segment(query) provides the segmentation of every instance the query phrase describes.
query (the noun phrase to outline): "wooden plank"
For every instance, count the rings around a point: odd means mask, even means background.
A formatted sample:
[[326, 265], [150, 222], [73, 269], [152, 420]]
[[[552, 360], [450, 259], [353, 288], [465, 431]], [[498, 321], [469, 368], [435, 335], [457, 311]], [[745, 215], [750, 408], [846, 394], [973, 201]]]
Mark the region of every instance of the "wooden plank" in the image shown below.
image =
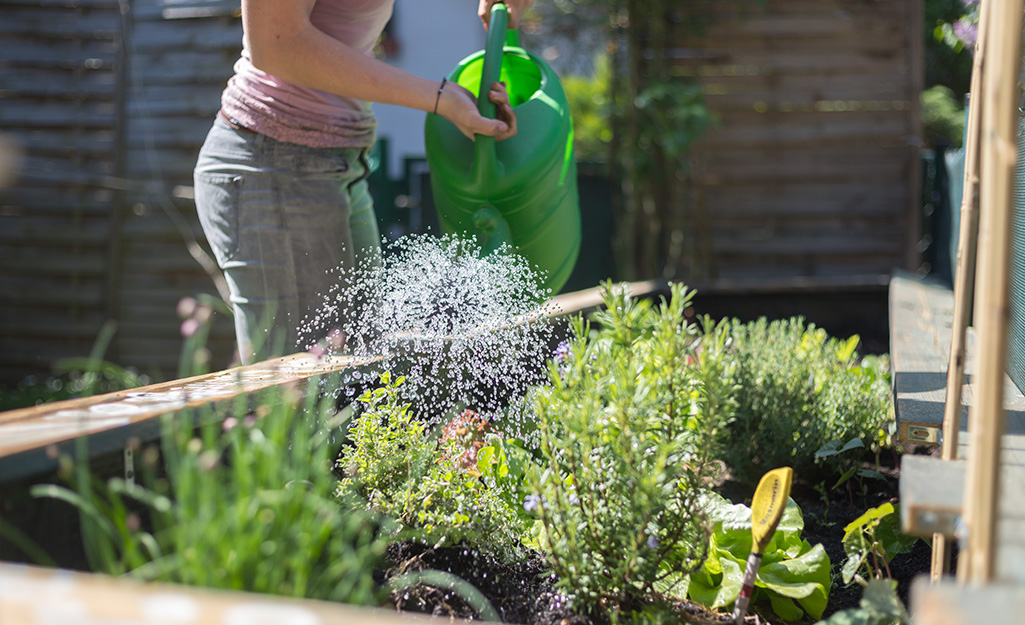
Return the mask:
[[969, 531], [965, 548], [959, 559], [959, 578], [976, 583], [988, 583], [995, 575], [997, 508], [1001, 454], [1001, 441], [1005, 426], [1004, 411], [1008, 326], [1010, 300], [1009, 285], [1012, 210], [1014, 199], [1019, 90], [1006, 84], [1021, 75], [1020, 55], [1023, 0], [1008, 0], [990, 6], [984, 28], [987, 36], [987, 48], [982, 79], [981, 102], [983, 106], [980, 154], [981, 188], [977, 281], [974, 318], [979, 344], [978, 379], [975, 383], [977, 402], [971, 411], [971, 454], [968, 459], [965, 511], [965, 521]]
[[56, 257], [52, 254], [23, 254], [18, 257], [7, 256], [0, 260], [0, 270], [16, 272], [23, 276], [36, 276], [41, 277], [67, 275], [76, 275], [89, 278], [101, 278], [106, 272], [106, 261], [103, 254], [99, 252], [95, 254], [76, 254], [70, 262], [67, 256]]
[[56, 40], [72, 38], [79, 38], [85, 40], [113, 40], [117, 38], [120, 18], [116, 10], [108, 11], [100, 11], [95, 14], [89, 12], [80, 14], [53, 11], [43, 12], [5, 12], [5, 19], [0, 22], [0, 37], [23, 36], [31, 36], [46, 40]]
[[963, 505], [963, 488], [966, 463], [962, 460], [943, 460], [938, 458], [905, 454], [902, 458], [899, 484], [900, 492], [902, 532], [911, 536], [930, 537], [934, 534], [940, 534], [955, 539], [960, 524]]
[[872, 185], [847, 182], [835, 184], [804, 185], [768, 183], [724, 186], [706, 189], [705, 210], [718, 220], [728, 218], [779, 218], [783, 219], [827, 215], [847, 216], [853, 219], [891, 216], [902, 217], [907, 190], [895, 181], [888, 184]]
[[157, 417], [187, 408], [229, 399], [244, 394], [341, 370], [357, 368], [375, 362], [379, 358], [327, 357], [321, 359], [305, 354], [297, 354], [211, 374], [141, 387], [134, 390], [50, 403], [35, 407], [0, 413], [0, 474], [8, 480], [52, 467], [57, 460], [45, 451], [49, 446], [67, 445], [79, 436], [90, 436], [116, 429], [123, 443], [140, 426]]
[[710, 245], [718, 254], [780, 254], [784, 255], [793, 254], [870, 254], [901, 250], [899, 233], [886, 235], [867, 233], [859, 236], [828, 234], [824, 233], [820, 236], [784, 233], [773, 233], [767, 234], [763, 231], [753, 230], [749, 232], [724, 233], [722, 237], [714, 237]]
[[58, 621], [87, 623], [133, 623], [139, 625], [159, 625], [172, 622], [184, 625], [249, 622], [260, 623], [274, 622], [331, 625], [437, 625], [438, 620], [427, 616], [392, 610], [360, 607], [333, 602], [300, 599], [237, 591], [207, 589], [174, 584], [148, 583], [96, 574], [5, 563], [0, 565], [0, 611], [6, 622], [27, 625], [53, 624], [56, 614]]
[[[903, 112], [887, 114], [863, 121], [852, 114], [837, 118], [836, 116], [798, 119], [793, 114], [779, 115], [772, 118], [775, 123], [767, 125], [764, 113], [743, 120], [740, 116], [731, 117], [728, 123], [720, 128], [715, 128], [702, 138], [699, 144], [700, 154], [710, 150], [732, 149], [748, 147], [781, 148], [806, 148], [819, 146], [842, 147], [853, 145], [872, 146], [880, 142], [889, 142], [907, 128], [905, 116]], [[755, 102], [750, 103], [752, 111]]]
[[913, 581], [910, 592], [910, 609], [915, 625], [975, 625], [982, 622], [995, 625], [1009, 625], [1021, 622], [1021, 615], [1025, 613], [1025, 588], [1020, 584], [991, 584], [983, 586], [963, 586], [950, 581], [931, 583], [927, 576], [920, 576]]
[[0, 60], [5, 66], [5, 75], [2, 83], [4, 88], [21, 91], [29, 85], [18, 86], [25, 81], [24, 72], [7, 72], [10, 67], [53, 67], [72, 66], [90, 69], [96, 69], [112, 66], [117, 59], [117, 46], [113, 40], [47, 39], [39, 39], [33, 36], [10, 38], [16, 41], [16, 45], [7, 44], [0, 47]]
[[113, 10], [118, 9], [118, 4], [117, 0], [5, 0], [5, 6], [14, 7], [20, 7], [23, 9], [50, 8], [69, 9], [109, 9]]
[[945, 396], [946, 372], [949, 359], [949, 353], [953, 297], [950, 291], [937, 283], [917, 280], [907, 274], [898, 272], [893, 277], [890, 290], [890, 355], [899, 441], [932, 444], [939, 444]]
[[241, 19], [234, 18], [190, 20], [187, 26], [179, 22], [163, 20], [157, 21], [140, 21], [135, 24], [133, 43], [136, 53], [140, 55], [159, 55], [169, 53], [173, 55], [179, 50], [202, 51], [219, 51], [232, 48], [236, 54], [241, 50], [242, 40], [242, 28]]

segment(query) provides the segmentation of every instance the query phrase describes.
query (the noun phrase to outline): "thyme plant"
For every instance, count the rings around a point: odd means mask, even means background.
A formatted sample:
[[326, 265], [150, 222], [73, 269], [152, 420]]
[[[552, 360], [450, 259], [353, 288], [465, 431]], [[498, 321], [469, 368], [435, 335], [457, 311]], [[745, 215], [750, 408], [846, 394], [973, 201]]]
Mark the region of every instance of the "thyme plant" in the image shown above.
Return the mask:
[[670, 298], [657, 305], [630, 299], [623, 290], [604, 284], [605, 310], [595, 314], [595, 327], [579, 318], [572, 325], [572, 338], [550, 368], [551, 386], [537, 393], [535, 406], [539, 427], [543, 470], [535, 481], [536, 497], [533, 501], [544, 527], [550, 565], [578, 609], [589, 613], [629, 611], [650, 597], [660, 580], [695, 570], [705, 559], [708, 541], [705, 519], [700, 510], [701, 494], [715, 474], [712, 444], [719, 430], [732, 418], [734, 382], [723, 356], [725, 337], [721, 327], [707, 324], [704, 335], [686, 322], [684, 312], [691, 304], [692, 294], [681, 285], [672, 285]]
[[846, 458], [836, 455], [815, 455], [832, 441], [849, 441], [858, 437], [868, 449], [876, 451], [888, 440], [886, 425], [893, 415], [887, 368], [881, 358], [859, 358], [856, 350], [859, 339], [856, 335], [844, 340], [832, 338], [821, 328], [796, 317], [771, 322], [763, 318], [747, 324], [734, 320], [729, 323], [730, 347], [727, 358], [735, 369], [739, 386], [737, 419], [728, 430], [722, 430], [722, 458], [735, 479], [754, 485], [766, 470], [789, 465], [807, 481], [834, 478], [846, 469]]

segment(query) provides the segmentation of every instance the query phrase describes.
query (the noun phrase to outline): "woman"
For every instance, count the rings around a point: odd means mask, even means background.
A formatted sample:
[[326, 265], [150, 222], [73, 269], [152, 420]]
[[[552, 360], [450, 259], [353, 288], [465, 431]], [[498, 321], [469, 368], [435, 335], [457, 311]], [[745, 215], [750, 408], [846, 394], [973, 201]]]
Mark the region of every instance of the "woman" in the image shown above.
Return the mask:
[[[488, 98], [498, 106], [497, 120], [480, 117], [473, 94], [456, 84], [418, 77], [373, 58], [372, 51], [391, 15], [394, 0], [242, 0], [243, 50], [222, 97], [222, 107], [202, 148], [195, 170], [196, 203], [202, 226], [228, 284], [232, 300], [240, 359], [246, 363], [289, 351], [309, 340], [297, 326], [310, 314], [315, 314], [342, 273], [362, 263], [375, 263], [380, 255], [380, 240], [371, 199], [367, 190], [367, 153], [375, 138], [376, 125], [370, 102], [393, 104], [442, 115], [469, 137], [479, 134], [504, 139], [516, 134], [516, 120], [503, 84], [493, 83]], [[533, 0], [506, 0], [512, 29]], [[495, 0], [479, 0], [478, 13], [485, 25]]]

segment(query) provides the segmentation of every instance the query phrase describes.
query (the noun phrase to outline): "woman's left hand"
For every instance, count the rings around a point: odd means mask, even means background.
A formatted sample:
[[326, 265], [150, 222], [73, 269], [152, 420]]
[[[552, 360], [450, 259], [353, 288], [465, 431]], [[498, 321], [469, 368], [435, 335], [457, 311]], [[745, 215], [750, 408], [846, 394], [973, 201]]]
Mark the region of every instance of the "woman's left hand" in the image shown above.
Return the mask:
[[518, 29], [520, 18], [532, 4], [534, 0], [479, 0], [478, 14], [483, 23], [485, 30], [487, 30], [489, 25], [491, 10], [494, 4], [501, 2], [505, 4], [509, 12], [509, 23], [508, 27], [511, 29]]

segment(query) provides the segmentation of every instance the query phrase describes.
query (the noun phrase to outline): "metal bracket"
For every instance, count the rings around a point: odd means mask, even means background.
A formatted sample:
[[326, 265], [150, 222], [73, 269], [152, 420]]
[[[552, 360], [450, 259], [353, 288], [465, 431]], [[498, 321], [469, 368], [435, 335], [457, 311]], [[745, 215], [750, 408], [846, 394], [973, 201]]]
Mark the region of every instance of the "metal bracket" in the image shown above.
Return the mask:
[[901, 422], [899, 426], [898, 435], [898, 441], [922, 444], [930, 444], [937, 445], [941, 444], [942, 438], [942, 428], [923, 424]]
[[135, 485], [134, 451], [132, 446], [125, 446], [123, 455], [124, 463], [124, 476], [125, 480], [128, 484]]

